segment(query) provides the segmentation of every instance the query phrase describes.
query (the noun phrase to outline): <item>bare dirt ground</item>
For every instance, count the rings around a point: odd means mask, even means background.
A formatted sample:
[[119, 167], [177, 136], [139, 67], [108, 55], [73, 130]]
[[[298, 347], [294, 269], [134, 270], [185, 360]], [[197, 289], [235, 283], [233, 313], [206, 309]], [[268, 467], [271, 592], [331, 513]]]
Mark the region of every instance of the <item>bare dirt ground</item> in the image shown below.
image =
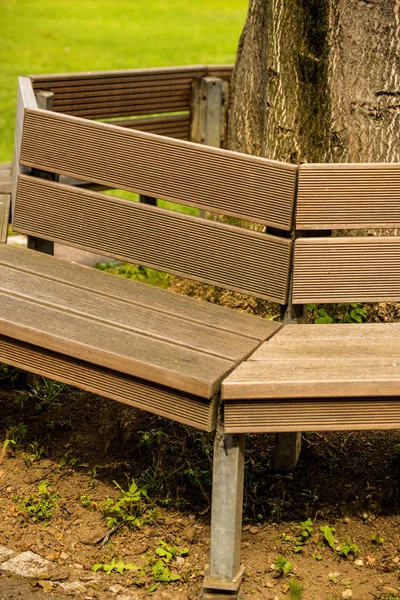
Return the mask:
[[[0, 598], [87, 598], [133, 600], [147, 597], [189, 600], [197, 597], [208, 558], [212, 451], [212, 437], [162, 419], [74, 389], [54, 384], [41, 385], [31, 390], [23, 373], [3, 367], [0, 373], [1, 439], [0, 470], [0, 545], [19, 553], [29, 549], [52, 563], [51, 573], [22, 582], [0, 570]], [[275, 474], [272, 468], [272, 436], [247, 436], [246, 477], [242, 555], [246, 568], [242, 598], [277, 600], [338, 600], [346, 597], [355, 600], [400, 600], [400, 525], [399, 496], [400, 440], [399, 432], [304, 434], [301, 462], [294, 476]], [[120, 500], [127, 497], [114, 482], [126, 492], [133, 481], [147, 492], [130, 503]], [[320, 527], [328, 526], [333, 536], [330, 548]], [[279, 556], [286, 575], [273, 567]]]

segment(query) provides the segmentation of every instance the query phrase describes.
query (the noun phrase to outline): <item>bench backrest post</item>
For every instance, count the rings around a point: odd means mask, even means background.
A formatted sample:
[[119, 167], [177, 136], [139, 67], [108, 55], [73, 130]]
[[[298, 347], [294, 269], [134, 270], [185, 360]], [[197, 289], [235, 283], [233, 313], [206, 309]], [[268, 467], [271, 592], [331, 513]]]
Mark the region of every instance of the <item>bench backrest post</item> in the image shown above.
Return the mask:
[[217, 77], [205, 77], [194, 80], [192, 88], [191, 133], [191, 140], [194, 142], [204, 144], [215, 147], [223, 147], [225, 143], [226, 128], [227, 108], [228, 86], [227, 82]]
[[[27, 242], [28, 248], [48, 254], [53, 255], [54, 253], [54, 242], [36, 237], [27, 235]], [[53, 110], [54, 92], [40, 90], [35, 92], [36, 101], [39, 108], [46, 110]], [[58, 181], [58, 176], [43, 170], [33, 169], [31, 173], [38, 177], [53, 181]]]
[[7, 239], [8, 228], [10, 211], [10, 193], [0, 193], [0, 243], [6, 243]]
[[[223, 147], [225, 143], [227, 112], [228, 82], [216, 77], [203, 77], [194, 80], [192, 86], [191, 119], [191, 141], [215, 147]], [[205, 217], [206, 215], [205, 211], [200, 211], [200, 216]]]

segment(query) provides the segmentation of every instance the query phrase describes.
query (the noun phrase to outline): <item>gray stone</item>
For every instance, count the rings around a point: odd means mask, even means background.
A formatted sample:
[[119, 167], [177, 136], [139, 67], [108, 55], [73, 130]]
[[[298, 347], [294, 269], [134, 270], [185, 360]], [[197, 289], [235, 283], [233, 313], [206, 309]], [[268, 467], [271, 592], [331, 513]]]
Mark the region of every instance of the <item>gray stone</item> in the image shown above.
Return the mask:
[[62, 588], [64, 591], [69, 592], [82, 591], [82, 592], [86, 590], [85, 584], [81, 581], [73, 581], [71, 582], [64, 582], [62, 583], [58, 582], [58, 587]]
[[34, 553], [31, 551], [26, 551], [1, 564], [0, 568], [5, 571], [24, 577], [37, 577], [48, 572], [51, 562]]

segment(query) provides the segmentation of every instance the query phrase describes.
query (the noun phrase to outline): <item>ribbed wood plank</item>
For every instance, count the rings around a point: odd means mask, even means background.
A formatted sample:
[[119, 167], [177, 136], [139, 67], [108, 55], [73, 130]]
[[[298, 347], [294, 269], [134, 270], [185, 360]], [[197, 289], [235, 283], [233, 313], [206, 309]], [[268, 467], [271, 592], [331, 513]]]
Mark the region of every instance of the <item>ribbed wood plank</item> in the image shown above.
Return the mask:
[[162, 387], [121, 373], [61, 354], [28, 344], [0, 335], [0, 361], [60, 381], [123, 403], [207, 431], [214, 430], [216, 406], [215, 398], [207, 401], [193, 395], [185, 394], [178, 391]]
[[[43, 86], [47, 83], [54, 85], [58, 83], [62, 85], [66, 83], [69, 85], [80, 82], [85, 86], [87, 81], [101, 80], [108, 81], [116, 80], [121, 81], [131, 78], [150, 80], [171, 79], [185, 75], [186, 77], [203, 76], [207, 75], [207, 66], [203, 65], [191, 65], [187, 66], [180, 66], [119, 70], [99, 71], [79, 72], [31, 75], [34, 87], [38, 89], [47, 89]], [[218, 68], [217, 64], [214, 68]]]
[[297, 240], [295, 246], [293, 289], [293, 302], [298, 304], [354, 301], [375, 302], [396, 300], [400, 299], [400, 237], [350, 237], [348, 238], [305, 238]]
[[221, 378], [234, 367], [233, 360], [224, 359], [162, 340], [149, 337], [102, 322], [23, 298], [6, 294], [0, 288], [0, 333], [6, 336], [111, 369], [204, 398], [210, 398], [218, 392]]
[[126, 99], [135, 98], [144, 102], [164, 97], [179, 96], [189, 93], [190, 85], [190, 77], [183, 81], [173, 82], [166, 81], [162, 84], [149, 84], [143, 83], [137, 84], [133, 82], [125, 84], [112, 84], [108, 87], [92, 85], [86, 87], [82, 90], [72, 90], [59, 95], [55, 102], [58, 107], [72, 103], [79, 103], [91, 101], [96, 102], [101, 102], [126, 97]]
[[400, 400], [398, 396], [394, 398], [379, 398], [371, 400], [370, 398], [347, 398], [340, 400], [304, 400], [234, 401], [224, 404], [224, 424], [226, 433], [266, 433], [308, 431], [375, 430], [391, 430], [400, 428]]
[[213, 304], [201, 301], [138, 282], [59, 259], [37, 252], [12, 246], [2, 245], [0, 249], [0, 265], [17, 270], [22, 274], [33, 275], [60, 283], [67, 282], [77, 290], [90, 291], [95, 295], [109, 299], [112, 303], [116, 301], [124, 302], [127, 307], [150, 307], [160, 314], [175, 316], [186, 322], [188, 327], [197, 324], [207, 325], [215, 331], [230, 332], [255, 340], [260, 341], [268, 338], [281, 328], [280, 324]]
[[62, 112], [74, 116], [86, 119], [95, 119], [99, 120], [108, 118], [127, 117], [158, 114], [188, 111], [190, 107], [186, 100], [165, 101], [161, 107], [159, 103], [149, 104], [144, 106], [140, 103], [134, 106], [130, 103], [124, 106], [118, 105], [113, 107], [97, 108], [96, 107], [80, 109], [72, 108], [68, 111], [64, 110]]
[[300, 166], [296, 224], [297, 228], [307, 230], [327, 229], [360, 228], [373, 227], [394, 228], [400, 226], [400, 164], [392, 163], [383, 164], [309, 164]]
[[56, 241], [166, 271], [282, 303], [286, 302], [290, 258], [291, 242], [284, 239], [203, 219], [67, 186], [23, 175], [19, 181], [16, 212], [14, 222], [15, 230], [42, 238]]
[[296, 174], [295, 166], [183, 141], [164, 138], [152, 134], [124, 129], [119, 127], [39, 110], [34, 111], [28, 110], [25, 116], [24, 135], [21, 159], [23, 164], [147, 195], [166, 199], [288, 230], [291, 224]]
[[239, 365], [225, 380], [222, 387], [222, 396], [224, 400], [245, 399], [290, 398], [316, 398], [362, 396], [400, 396], [400, 352], [396, 356], [383, 354], [378, 358], [334, 358], [322, 355], [318, 358], [313, 360], [309, 358], [258, 360], [248, 361]]

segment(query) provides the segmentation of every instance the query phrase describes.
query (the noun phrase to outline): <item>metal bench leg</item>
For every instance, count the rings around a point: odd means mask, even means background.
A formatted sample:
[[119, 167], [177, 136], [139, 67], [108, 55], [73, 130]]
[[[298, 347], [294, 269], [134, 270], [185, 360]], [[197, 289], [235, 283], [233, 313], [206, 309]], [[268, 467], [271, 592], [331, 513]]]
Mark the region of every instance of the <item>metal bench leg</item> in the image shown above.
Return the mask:
[[244, 471], [244, 453], [245, 441], [244, 434], [236, 435], [224, 434], [223, 424], [219, 422], [216, 432], [214, 448], [211, 527], [210, 567], [204, 578], [202, 598], [208, 600], [216, 599], [220, 600], [237, 598], [244, 570], [240, 563], [240, 555], [242, 520]]

